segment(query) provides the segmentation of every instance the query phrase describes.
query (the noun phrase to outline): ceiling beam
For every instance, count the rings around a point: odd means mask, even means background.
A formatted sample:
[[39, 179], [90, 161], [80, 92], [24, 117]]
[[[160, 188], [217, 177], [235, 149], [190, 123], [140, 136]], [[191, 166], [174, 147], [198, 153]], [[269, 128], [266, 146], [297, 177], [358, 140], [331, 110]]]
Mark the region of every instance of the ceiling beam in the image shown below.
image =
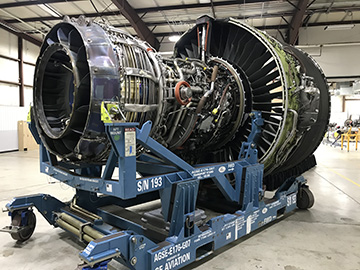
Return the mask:
[[[70, 17], [74, 17], [76, 18], [84, 15], [88, 18], [93, 18], [105, 16], [117, 16], [121, 15], [121, 12], [119, 11], [110, 11], [112, 12], [95, 13], [79, 14], [67, 15]], [[51, 16], [38, 17], [40, 16], [36, 17], [22, 18], [22, 21], [27, 22], [31, 22], [48, 21], [52, 21], [63, 20], [63, 18], [62, 18]], [[10, 23], [16, 23], [19, 21], [15, 19], [8, 19], [10, 20], [5, 20], [5, 22]]]
[[216, 15], [213, 1], [214, 0], [210, 0], [212, 13], [212, 15], [216, 20]]
[[[305, 27], [309, 27], [324, 26], [335, 25], [360, 24], [360, 20], [353, 20], [351, 21], [342, 21], [340, 22], [336, 21], [330, 22], [312, 23], [302, 26]], [[268, 30], [287, 30], [289, 25], [285, 24], [280, 25], [276, 24], [277, 25], [272, 25], [257, 27], [255, 27], [256, 29], [265, 31]], [[155, 33], [153, 34], [157, 37], [164, 37], [174, 35], [174, 32], [163, 32], [159, 33]], [[38, 32], [31, 30], [33, 31], [28, 31], [25, 33], [30, 34], [35, 34]], [[126, 27], [123, 25], [121, 26], [116, 26], [120, 28], [122, 27]], [[179, 33], [181, 34], [185, 33], [180, 31]], [[0, 28], [1, 26], [1, 20], [0, 22]]]
[[[44, 1], [39, 0], [35, 0], [33, 1], [26, 1], [16, 2], [6, 3], [0, 4], [0, 9], [5, 8], [21, 7], [24, 6], [38, 5], [46, 3], [47, 4], [58, 3], [62, 3], [65, 1], [63, 0], [42, 0]], [[66, 0], [66, 2], [85, 1], [83, 0]]]
[[[84, 1], [88, 2], [88, 0], [29, 0], [31, 1], [12, 2], [0, 4], [0, 8], [9, 8], [22, 6], [26, 6], [37, 5], [46, 3], [47, 4], [59, 3], [68, 2], [73, 2]], [[192, 8], [211, 7], [211, 2], [207, 3], [191, 4], [180, 5], [176, 5], [156, 7], [151, 7], [147, 8], [137, 9], [138, 12], [142, 12], [153, 11], [153, 12], [160, 11], [177, 9]], [[238, 4], [242, 4], [245, 2], [238, 0], [232, 1], [225, 1], [215, 2], [212, 4], [216, 7], [217, 6], [234, 5]], [[277, 0], [246, 0], [246, 3], [258, 3], [274, 1], [279, 1]]]
[[[351, 21], [342, 21], [340, 22], [336, 21], [330, 22], [310, 23], [306, 26], [309, 27], [323, 26], [336, 25], [341, 25], [356, 24], [360, 24], [360, 20], [355, 20]], [[276, 24], [277, 25], [269, 25], [264, 27], [264, 26], [259, 27], [255, 27], [256, 29], [265, 31], [268, 30], [287, 30], [289, 25], [285, 24], [280, 25]], [[172, 32], [164, 32], [160, 33], [155, 33], [155, 36], [160, 37], [164, 37], [174, 35], [174, 33]], [[180, 32], [180, 34], [183, 34], [185, 32]]]
[[[225, 1], [213, 2], [212, 4], [210, 0], [208, 3], [186, 4], [175, 5], [163, 6], [156, 7], [140, 8], [136, 9], [137, 13], [148, 12], [156, 12], [160, 11], [177, 10], [189, 9], [198, 8], [208, 8], [221, 6], [238, 5], [243, 5], [245, 1], [241, 0], [236, 0], [234, 1]], [[246, 4], [255, 3], [274, 2], [279, 0], [246, 0], [245, 2]]]
[[[322, 22], [310, 23], [306, 25], [306, 27], [322, 26], [339, 25], [343, 25], [356, 24], [360, 24], [360, 20], [350, 20], [348, 21], [338, 21], [326, 22]], [[305, 27], [305, 25], [303, 26]]]
[[[78, 17], [84, 15], [89, 18], [94, 18], [104, 16], [117, 16], [121, 15], [121, 11], [112, 11], [108, 12], [104, 12], [99, 14], [98, 13], [76, 14], [67, 14], [68, 16], [73, 17]], [[265, 18], [288, 17], [292, 17], [294, 13], [292, 12], [271, 13], [246, 17], [242, 16], [241, 19], [260, 18]], [[62, 20], [62, 18], [55, 17], [51, 16], [47, 16], [41, 17], [37, 16], [37, 17], [22, 18], [22, 21], [27, 22], [51, 21]], [[356, 7], [352, 6], [345, 6], [341, 7], [336, 7], [331, 9], [330, 13], [340, 12], [355, 11], [360, 11], [360, 6]], [[307, 9], [304, 15], [310, 15], [318, 13], [325, 13], [329, 8], [322, 8], [320, 9]], [[147, 25], [152, 26], [159, 24], [164, 24], [164, 23], [168, 24], [168, 22], [156, 22], [154, 23], [146, 23]], [[9, 19], [4, 22], [11, 23], [18, 23], [18, 20], [13, 19]], [[143, 13], [140, 11], [144, 9], [133, 9], [138, 13]], [[220, 2], [213, 2], [216, 3], [222, 3]], [[129, 24], [125, 26], [130, 26]]]
[[25, 33], [21, 32], [21, 30], [9, 25], [5, 22], [2, 20], [0, 20], [0, 28], [5, 30], [17, 36], [38, 46], [41, 46], [42, 42], [42, 41]]
[[[338, 21], [322, 22], [308, 23], [304, 21], [302, 27], [323, 26], [331, 25], [346, 24], [360, 24], [360, 20], [348, 20], [346, 21]], [[288, 25], [287, 21], [285, 20], [284, 20], [287, 24], [278, 25], [280, 24], [256, 27], [257, 29], [264, 30], [268, 29], [275, 30], [279, 27], [281, 28], [279, 29], [288, 29]], [[164, 21], [162, 22], [147, 23], [148, 26], [160, 26], [167, 25], [170, 23], [166, 21]], [[113, 24], [112, 26], [117, 27], [115, 28], [127, 27], [131, 27], [131, 25], [129, 24]], [[196, 20], [189, 20], [191, 21], [186, 21], [186, 24], [184, 22], [184, 25], [193, 25], [196, 23]]]
[[128, 0], [112, 0], [112, 1], [121, 12], [121, 13], [130, 23], [140, 38], [146, 41], [157, 50], [159, 49], [160, 45], [160, 43], [152, 32], [144, 22], [139, 16], [137, 12], [133, 9], [127, 1]]
[[[244, 2], [238, 0], [236, 1], [225, 1], [194, 4], [174, 5], [155, 7], [143, 8], [133, 9], [138, 13], [154, 12], [172, 10], [191, 9], [195, 8], [199, 8], [210, 7], [210, 8], [219, 6], [240, 5], [244, 4]], [[44, 3], [49, 4], [63, 3], [65, 0], [35, 0], [33, 1], [28, 1], [8, 3], [0, 4], [0, 8], [8, 8], [26, 6], [44, 4]], [[276, 1], [278, 0], [247, 0], [246, 3], [258, 3]], [[66, 2], [88, 1], [86, 0], [66, 0]], [[110, 14], [111, 12], [100, 13], [103, 14]], [[52, 19], [56, 19], [56, 17], [51, 17]], [[34, 19], [33, 17], [28, 19]], [[85, 13], [81, 15], [86, 15]], [[112, 12], [115, 13], [117, 12]], [[94, 13], [89, 13], [92, 14]]]
[[289, 26], [287, 34], [287, 42], [292, 45], [295, 45], [298, 39], [299, 34], [299, 30], [302, 25], [305, 13], [306, 13], [307, 8], [309, 1], [310, 0], [299, 0], [298, 4], [293, 17]]

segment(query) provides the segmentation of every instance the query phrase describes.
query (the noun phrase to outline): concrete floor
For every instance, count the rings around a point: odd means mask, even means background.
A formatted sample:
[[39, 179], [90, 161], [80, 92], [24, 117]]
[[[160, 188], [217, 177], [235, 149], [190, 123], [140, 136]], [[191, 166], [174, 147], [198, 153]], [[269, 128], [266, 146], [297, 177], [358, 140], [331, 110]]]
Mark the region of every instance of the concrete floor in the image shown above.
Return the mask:
[[[349, 153], [340, 149], [322, 145], [316, 152], [318, 166], [304, 174], [316, 199], [314, 207], [307, 211], [297, 211], [272, 225], [261, 230], [220, 250], [200, 263], [194, 263], [184, 269], [209, 269], [246, 270], [250, 269], [289, 270], [339, 270], [360, 270], [360, 155], [352, 147]], [[15, 242], [8, 234], [0, 233], [0, 270], [15, 269], [45, 270], [54, 269], [75, 269], [80, 262], [77, 253], [85, 247], [68, 234], [60, 229], [53, 228], [38, 214], [37, 226], [34, 234], [30, 240], [21, 244]], [[2, 207], [15, 196], [37, 193], [48, 193], [62, 200], [67, 200], [71, 198], [74, 191], [66, 186], [58, 183], [50, 185], [51, 179], [39, 173], [38, 151], [0, 153], [0, 207]], [[0, 227], [8, 225], [10, 221], [6, 213], [0, 213]], [[127, 269], [116, 262], [112, 262], [108, 269]]]

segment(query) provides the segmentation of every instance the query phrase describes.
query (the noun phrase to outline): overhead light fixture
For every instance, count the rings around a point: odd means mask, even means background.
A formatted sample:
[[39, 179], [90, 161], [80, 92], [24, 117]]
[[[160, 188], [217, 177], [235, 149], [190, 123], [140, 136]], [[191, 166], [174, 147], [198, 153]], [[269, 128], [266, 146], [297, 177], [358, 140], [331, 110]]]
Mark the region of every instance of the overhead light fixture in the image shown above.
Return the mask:
[[355, 24], [343, 24], [339, 25], [329, 25], [324, 27], [324, 30], [349, 30], [354, 28], [355, 26]]
[[46, 4], [42, 4], [36, 5], [54, 17], [58, 17], [59, 18], [63, 16], [57, 11], [49, 5], [45, 3]]
[[172, 51], [166, 51], [162, 52], [160, 51], [158, 52], [160, 55], [164, 55], [169, 56], [173, 55], [174, 52]]
[[169, 41], [173, 42], [177, 42], [180, 38], [182, 36], [178, 35], [172, 35], [174, 36], [169, 36]]

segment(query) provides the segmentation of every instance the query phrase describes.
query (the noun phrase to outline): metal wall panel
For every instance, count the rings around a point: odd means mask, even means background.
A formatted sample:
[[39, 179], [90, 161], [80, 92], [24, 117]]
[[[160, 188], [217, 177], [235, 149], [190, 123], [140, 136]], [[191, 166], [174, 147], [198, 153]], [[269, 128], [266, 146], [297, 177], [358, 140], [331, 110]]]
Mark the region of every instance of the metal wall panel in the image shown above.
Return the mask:
[[29, 107], [18, 107], [4, 106], [0, 106], [0, 152], [9, 151], [18, 149], [18, 143], [17, 122], [20, 120], [26, 120], [27, 114]]

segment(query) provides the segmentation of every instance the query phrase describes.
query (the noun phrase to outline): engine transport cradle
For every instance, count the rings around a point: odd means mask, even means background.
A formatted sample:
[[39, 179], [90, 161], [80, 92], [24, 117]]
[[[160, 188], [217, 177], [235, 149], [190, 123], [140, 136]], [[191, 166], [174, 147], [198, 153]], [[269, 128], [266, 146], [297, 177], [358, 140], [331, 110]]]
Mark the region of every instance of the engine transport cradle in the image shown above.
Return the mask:
[[[59, 160], [46, 149], [41, 142], [33, 121], [29, 123], [30, 129], [40, 146], [40, 163], [42, 172], [76, 189], [76, 194], [71, 202], [64, 203], [47, 194], [32, 195], [14, 198], [6, 207], [12, 220], [12, 225], [1, 230], [8, 232], [17, 240], [24, 241], [30, 238], [35, 228], [36, 219], [31, 208], [35, 207], [51, 225], [62, 228], [78, 237], [88, 245], [79, 255], [84, 262], [82, 269], [107, 269], [108, 262], [113, 258], [131, 269], [152, 270], [179, 269], [210, 254], [214, 251], [242, 237], [292, 211], [296, 208], [307, 209], [313, 205], [314, 198], [302, 176], [291, 178], [284, 182], [271, 199], [264, 199], [263, 180], [263, 165], [258, 163], [257, 158], [256, 142], [263, 120], [259, 112], [252, 112], [252, 129], [247, 143], [243, 143], [238, 159], [231, 162], [216, 164], [206, 164], [194, 167], [187, 163], [149, 136], [151, 122], [145, 123], [141, 129], [136, 128], [136, 123], [113, 121], [107, 115], [106, 105], [102, 104], [103, 120], [112, 148], [105, 167], [85, 164], [77, 165]], [[197, 208], [197, 198], [200, 182], [211, 178], [228, 202], [239, 204], [239, 209], [231, 213], [223, 214], [207, 219], [204, 211]], [[152, 201], [156, 204], [159, 197], [161, 202], [161, 208], [142, 214], [129, 210], [129, 207]], [[226, 176], [232, 174], [235, 178], [235, 184], [231, 184]], [[112, 176], [116, 166], [118, 170], [118, 177], [115, 181]], [[140, 144], [144, 149], [140, 155], [137, 149]], [[141, 174], [142, 178], [137, 178], [137, 173]]]

